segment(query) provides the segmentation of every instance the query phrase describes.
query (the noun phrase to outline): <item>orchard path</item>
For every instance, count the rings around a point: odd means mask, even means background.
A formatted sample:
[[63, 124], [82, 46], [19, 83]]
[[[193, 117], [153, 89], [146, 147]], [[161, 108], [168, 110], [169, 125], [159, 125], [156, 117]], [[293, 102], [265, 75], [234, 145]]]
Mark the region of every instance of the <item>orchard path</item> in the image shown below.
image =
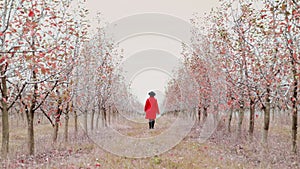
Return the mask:
[[[113, 148], [120, 150], [126, 146], [126, 143], [132, 143], [125, 140], [108, 135], [104, 135], [90, 132], [87, 138], [81, 127], [77, 136], [72, 135], [74, 128], [73, 119], [70, 124], [70, 139], [68, 143], [63, 141], [63, 127], [59, 132], [59, 142], [56, 144], [51, 143], [51, 138], [53, 130], [50, 124], [45, 120], [35, 126], [36, 136], [36, 145], [38, 148], [34, 157], [26, 156], [26, 152], [24, 139], [26, 138], [26, 129], [20, 124], [13, 123], [11, 127], [11, 139], [12, 143], [11, 154], [17, 154], [17, 156], [12, 156], [8, 162], [2, 164], [2, 167], [11, 168], [67, 168], [65, 169], [89, 168], [94, 169], [101, 168], [120, 169], [118, 168], [172, 169], [176, 168], [180, 169], [191, 168], [199, 169], [203, 168], [214, 169], [243, 169], [253, 169], [278, 168], [295, 169], [299, 168], [300, 156], [291, 156], [285, 148], [289, 145], [289, 126], [281, 123], [274, 123], [273, 132], [270, 136], [270, 144], [273, 148], [266, 152], [262, 152], [262, 146], [259, 142], [260, 138], [259, 134], [261, 130], [263, 122], [263, 118], [257, 118], [257, 133], [253, 142], [247, 141], [246, 135], [242, 135], [239, 142], [236, 138], [235, 132], [229, 133], [223, 131], [227, 128], [221, 124], [213, 134], [206, 142], [200, 143], [199, 138], [203, 124], [196, 123], [186, 136], [175, 145], [169, 149], [153, 156], [138, 158], [129, 158], [125, 156], [120, 156], [115, 153], [106, 150], [99, 145], [95, 139], [106, 142], [106, 144], [115, 143], [119, 139], [119, 146]], [[140, 141], [149, 138], [157, 138], [173, 126], [179, 116], [168, 114], [157, 119], [154, 130], [149, 130], [147, 120], [140, 118], [135, 122], [119, 117], [112, 121], [111, 126], [126, 138], [135, 138]], [[161, 150], [167, 147], [163, 144], [159, 144], [154, 150], [148, 147], [136, 147], [137, 150], [143, 153], [152, 153], [156, 149]], [[165, 138], [165, 142], [170, 143], [178, 133], [175, 132], [170, 138]], [[91, 138], [94, 133], [98, 138]], [[104, 131], [110, 127], [103, 127]], [[234, 125], [237, 119], [233, 118]], [[284, 144], [278, 144], [278, 140]], [[152, 140], [148, 140], [150, 145]], [[236, 128], [232, 127], [233, 132]], [[131, 152], [125, 152], [130, 154]]]

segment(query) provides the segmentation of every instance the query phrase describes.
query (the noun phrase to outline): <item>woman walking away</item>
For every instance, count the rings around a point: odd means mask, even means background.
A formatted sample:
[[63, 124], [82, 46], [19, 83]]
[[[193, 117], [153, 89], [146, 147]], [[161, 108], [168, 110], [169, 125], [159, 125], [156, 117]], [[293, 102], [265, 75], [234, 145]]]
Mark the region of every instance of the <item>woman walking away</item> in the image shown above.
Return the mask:
[[146, 101], [145, 105], [144, 110], [146, 113], [146, 117], [144, 118], [149, 119], [149, 129], [154, 129], [155, 120], [156, 118], [156, 114], [160, 114], [158, 106], [157, 100], [155, 97], [154, 99], [155, 93], [152, 91], [147, 94], [150, 96]]

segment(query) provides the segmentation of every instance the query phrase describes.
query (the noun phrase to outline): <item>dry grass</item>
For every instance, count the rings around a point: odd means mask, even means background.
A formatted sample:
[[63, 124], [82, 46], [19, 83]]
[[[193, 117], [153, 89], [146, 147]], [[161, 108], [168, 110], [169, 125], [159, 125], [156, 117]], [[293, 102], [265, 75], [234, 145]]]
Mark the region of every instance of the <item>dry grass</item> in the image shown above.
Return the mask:
[[[174, 169], [189, 168], [228, 169], [244, 169], [288, 168], [295, 169], [299, 168], [300, 157], [290, 153], [290, 129], [289, 122], [282, 124], [279, 118], [271, 122], [269, 138], [269, 146], [265, 147], [261, 142], [261, 131], [264, 118], [260, 117], [256, 120], [255, 129], [255, 133], [253, 141], [248, 138], [247, 131], [248, 121], [246, 117], [243, 127], [243, 134], [237, 138], [235, 132], [236, 128], [236, 119], [233, 118], [232, 133], [228, 133], [225, 126], [221, 124], [219, 128], [207, 142], [200, 144], [197, 139], [199, 135], [199, 128], [202, 126], [195, 126], [188, 136], [177, 145], [170, 150], [158, 156], [137, 159], [122, 157], [109, 153], [93, 143], [85, 134], [81, 129], [77, 135], [74, 134], [74, 124], [72, 120], [70, 122], [70, 139], [68, 143], [63, 141], [63, 126], [61, 126], [57, 143], [52, 143], [52, 136], [53, 130], [50, 124], [43, 120], [41, 124], [35, 123], [35, 132], [36, 154], [33, 158], [27, 155], [26, 144], [27, 132], [26, 125], [21, 123], [17, 125], [11, 124], [10, 143], [10, 152], [9, 159], [2, 162], [2, 168], [69, 168], [111, 168], [143, 168]], [[146, 137], [160, 134], [172, 124], [172, 118], [161, 118], [157, 120], [156, 129], [150, 132], [142, 132], [148, 130], [148, 123], [131, 123], [122, 119], [123, 125], [115, 125], [116, 129], [121, 133], [133, 137]], [[298, 145], [300, 145], [300, 134], [298, 134]]]

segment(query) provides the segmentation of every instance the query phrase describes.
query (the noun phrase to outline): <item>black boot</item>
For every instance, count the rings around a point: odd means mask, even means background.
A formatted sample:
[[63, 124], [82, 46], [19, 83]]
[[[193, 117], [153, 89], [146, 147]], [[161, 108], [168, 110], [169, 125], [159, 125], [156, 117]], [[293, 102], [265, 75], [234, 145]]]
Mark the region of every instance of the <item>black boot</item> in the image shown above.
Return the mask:
[[153, 121], [152, 122], [152, 129], [154, 129], [155, 120]]
[[152, 122], [149, 122], [149, 129], [153, 128], [152, 127]]

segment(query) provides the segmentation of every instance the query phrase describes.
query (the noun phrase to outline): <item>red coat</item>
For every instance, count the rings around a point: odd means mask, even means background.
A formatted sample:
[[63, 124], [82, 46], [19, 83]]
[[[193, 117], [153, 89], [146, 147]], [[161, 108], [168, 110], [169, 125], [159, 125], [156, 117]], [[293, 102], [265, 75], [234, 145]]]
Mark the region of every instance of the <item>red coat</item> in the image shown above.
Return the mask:
[[160, 114], [157, 101], [156, 98], [152, 97], [149, 97], [146, 101], [145, 105], [144, 110], [146, 113], [146, 114], [145, 118], [148, 119], [156, 119], [156, 114]]

